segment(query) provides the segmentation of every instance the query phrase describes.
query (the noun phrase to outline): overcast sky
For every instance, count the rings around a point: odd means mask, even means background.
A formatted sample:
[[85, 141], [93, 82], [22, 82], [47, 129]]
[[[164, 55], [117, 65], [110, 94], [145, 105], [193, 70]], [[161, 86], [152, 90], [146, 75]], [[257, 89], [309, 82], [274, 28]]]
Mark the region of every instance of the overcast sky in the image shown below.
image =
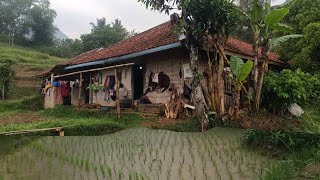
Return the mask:
[[[57, 18], [55, 19], [55, 23], [59, 29], [63, 32], [70, 38], [79, 38], [81, 34], [88, 33], [90, 32], [91, 26], [88, 24], [91, 22], [96, 22], [96, 18], [106, 17], [108, 24], [116, 18], [119, 18], [124, 26], [129, 30], [135, 30], [139, 32], [142, 32], [163, 22], [169, 20], [169, 16], [165, 14], [162, 14], [148, 10], [146, 10], [145, 6], [135, 0], [51, 0], [51, 6], [57, 13]], [[273, 5], [275, 5], [283, 2], [286, 0], [274, 0]]]

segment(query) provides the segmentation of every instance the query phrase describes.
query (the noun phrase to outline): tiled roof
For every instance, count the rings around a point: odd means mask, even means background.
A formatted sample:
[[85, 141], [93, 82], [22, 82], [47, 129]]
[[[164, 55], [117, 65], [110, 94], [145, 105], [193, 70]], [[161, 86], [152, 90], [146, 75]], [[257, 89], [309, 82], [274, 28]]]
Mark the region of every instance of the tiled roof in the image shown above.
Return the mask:
[[[88, 62], [117, 57], [134, 53], [158, 47], [174, 43], [179, 41], [178, 35], [173, 32], [174, 26], [169, 21], [159, 25], [155, 27], [137, 35], [119, 42], [108, 48], [104, 48], [96, 49], [86, 52], [75, 57], [64, 63], [64, 65], [73, 65], [80, 64]], [[247, 56], [254, 57], [252, 44], [247, 43], [238, 39], [229, 36], [225, 49], [230, 52], [240, 54]], [[276, 62], [281, 63], [283, 62], [279, 61], [276, 55], [270, 52], [270, 60]]]
[[138, 52], [170, 44], [179, 41], [178, 37], [173, 31], [174, 26], [172, 26], [170, 22], [166, 22], [144, 32], [132, 37], [119, 42], [108, 48], [100, 49], [93, 50], [80, 55], [70, 60], [65, 63], [67, 65], [72, 65], [104, 59], [121, 56]]
[[[227, 41], [227, 43], [225, 49], [231, 52], [240, 54], [252, 57], [254, 57], [253, 46], [252, 44], [248, 43], [238, 39], [231, 37], [229, 37]], [[277, 55], [273, 53], [270, 53], [269, 56], [269, 60], [275, 62], [283, 64], [285, 63], [279, 60]], [[259, 55], [261, 56], [261, 48], [259, 51]]]

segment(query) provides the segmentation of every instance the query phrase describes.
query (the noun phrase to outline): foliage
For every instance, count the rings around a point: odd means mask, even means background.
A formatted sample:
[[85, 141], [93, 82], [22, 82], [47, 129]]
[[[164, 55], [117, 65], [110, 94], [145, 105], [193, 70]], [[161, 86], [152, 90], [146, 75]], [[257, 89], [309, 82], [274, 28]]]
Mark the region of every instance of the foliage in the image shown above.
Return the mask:
[[316, 77], [307, 73], [305, 73], [298, 69], [298, 70], [294, 71], [288, 70], [284, 70], [279, 73], [271, 72], [268, 75], [265, 79], [264, 83], [263, 96], [263, 105], [269, 110], [276, 112], [282, 111], [292, 103], [297, 103], [303, 105], [311, 101], [315, 101], [320, 95], [320, 80]]
[[90, 34], [87, 34], [81, 35], [82, 46], [82, 50], [83, 52], [94, 49], [102, 47], [108, 47], [128, 37], [129, 34], [127, 30], [124, 28], [119, 19], [115, 19], [115, 21], [110, 24], [106, 24], [105, 18], [101, 19], [103, 20], [97, 19], [97, 26], [92, 23], [93, 27]]
[[101, 91], [105, 88], [101, 85], [96, 83], [94, 83], [90, 85], [86, 88], [89, 89], [95, 93], [96, 94], [100, 91]]
[[301, 122], [302, 126], [304, 130], [305, 131], [309, 133], [320, 134], [320, 110], [319, 105], [318, 107], [319, 102], [315, 102], [317, 103], [314, 103], [305, 107], [304, 110], [305, 111], [304, 113], [299, 119]]
[[[61, 106], [53, 109], [48, 109], [38, 112], [39, 115], [43, 116], [48, 120], [33, 123], [25, 124], [13, 124], [5, 126], [0, 127], [0, 132], [5, 132], [17, 130], [36, 129], [58, 127], [65, 127], [65, 135], [76, 135], [80, 136], [87, 135], [101, 135], [106, 134], [113, 133], [120, 130], [133, 127], [137, 127], [141, 122], [145, 121], [145, 119], [139, 116], [135, 115], [122, 115], [119, 120], [116, 115], [104, 112], [78, 111], [72, 107]], [[32, 134], [33, 135], [51, 135], [51, 133], [45, 132], [44, 133]]]
[[23, 98], [17, 106], [17, 109], [23, 110], [34, 111], [38, 111], [43, 109], [44, 105], [44, 101], [43, 97], [39, 96], [41, 95], [35, 95], [37, 96]]
[[236, 77], [236, 82], [239, 83], [240, 83], [247, 79], [247, 78], [251, 71], [253, 67], [253, 62], [250, 60], [248, 60], [245, 64], [242, 59], [238, 57], [232, 56], [230, 62], [230, 68], [232, 72]]
[[13, 87], [13, 80], [15, 76], [15, 73], [12, 67], [13, 63], [14, 63], [12, 60], [8, 59], [0, 59], [0, 89], [2, 100], [3, 100], [8, 97]]
[[233, 114], [229, 114], [235, 119], [238, 120], [240, 115], [239, 112], [241, 107], [240, 106], [240, 92], [243, 86], [243, 82], [246, 80], [250, 73], [253, 67], [253, 62], [250, 60], [248, 60], [245, 64], [241, 58], [234, 56], [232, 56], [230, 60], [230, 68], [232, 72], [235, 76], [235, 78], [233, 78], [234, 82], [234, 87], [236, 96], [235, 97], [235, 103], [233, 108], [235, 112], [234, 111], [234, 116]]
[[120, 41], [130, 37], [136, 34], [134, 31], [128, 32], [127, 28], [124, 28], [119, 19], [115, 19], [115, 21], [107, 25], [106, 18], [97, 19], [96, 25], [91, 22], [90, 24], [92, 27], [90, 34], [82, 34], [80, 39], [74, 39], [55, 40], [52, 46], [44, 47], [35, 47], [38, 49], [49, 54], [57, 57], [70, 58], [80, 54], [87, 51], [99, 48], [106, 48]]
[[48, 54], [52, 56], [63, 58], [71, 58], [78, 55], [83, 52], [82, 49], [82, 41], [79, 39], [74, 39], [76, 40], [70, 39], [65, 39], [61, 40], [56, 40], [54, 41], [52, 46], [37, 46], [33, 48], [36, 49], [40, 51]]
[[267, 173], [261, 178], [268, 180], [293, 179], [301, 177], [307, 177], [312, 179], [320, 176], [316, 172], [308, 172], [307, 167], [314, 164], [316, 168], [320, 161], [320, 134], [313, 134], [302, 132], [280, 132], [260, 131], [250, 129], [252, 130], [246, 130], [243, 140], [245, 145], [252, 148], [257, 149], [264, 153], [266, 153], [277, 156], [283, 160], [273, 165], [269, 168], [267, 168]]
[[268, 167], [267, 172], [263, 177], [264, 180], [288, 180], [292, 178], [294, 171], [294, 164], [290, 161], [284, 161], [280, 163], [277, 163], [273, 165], [269, 168]]
[[16, 39], [22, 39], [23, 45], [33, 44], [38, 45], [47, 45], [51, 43], [53, 39], [53, 35], [55, 30], [53, 25], [53, 21], [56, 15], [55, 11], [50, 8], [50, 2], [47, 0], [3, 0], [0, 4], [1, 13], [0, 18], [0, 34], [6, 34], [8, 38], [9, 44], [13, 45]]
[[3, 113], [7, 112], [20, 111], [24, 112], [25, 111], [38, 111], [43, 109], [43, 98], [37, 95], [36, 96], [26, 97], [17, 100], [13, 100], [2, 102], [0, 104], [0, 114]]
[[292, 35], [288, 35], [276, 38], [271, 40], [270, 45], [270, 49], [273, 50], [281, 45], [281, 43], [287, 42], [288, 40], [298, 38], [304, 37], [303, 35], [299, 34], [290, 34]]
[[276, 152], [281, 151], [288, 152], [286, 151], [292, 152], [299, 151], [313, 147], [317, 147], [319, 146], [320, 138], [320, 134], [314, 134], [303, 132], [284, 132], [278, 131], [280, 132], [264, 131], [257, 130], [251, 129], [247, 129], [245, 133], [243, 140], [246, 145], [254, 147], [258, 147], [262, 149], [265, 148], [277, 150]]
[[296, 68], [300, 68], [308, 72], [310, 72], [314, 73], [319, 72], [320, 64], [320, 23], [318, 22], [316, 23], [312, 23], [308, 24], [304, 30], [305, 37], [300, 40], [297, 44], [301, 47], [302, 47], [300, 52], [294, 57], [292, 61], [292, 65]]
[[0, 59], [8, 59], [14, 61], [16, 66], [22, 67], [23, 69], [34, 70], [43, 70], [45, 69], [53, 66], [64, 61], [65, 61], [65, 59], [54, 57], [44, 53], [42, 53], [33, 49], [16, 46], [13, 47], [11, 46], [0, 44]]
[[320, 16], [320, 1], [308, 0], [292, 0], [287, 6], [290, 11], [288, 15], [284, 18], [284, 22], [288, 24], [293, 27], [293, 33], [302, 34], [305, 36], [300, 39], [293, 39], [286, 42], [282, 44], [282, 48], [276, 49], [279, 54], [282, 61], [290, 61], [294, 68], [300, 68], [304, 71], [313, 73], [318, 72], [320, 65], [319, 58], [320, 60], [319, 49], [320, 40], [319, 38], [320, 24], [319, 26]]
[[[267, 66], [269, 58], [270, 48], [270, 41], [274, 32], [291, 32], [291, 27], [280, 22], [284, 19], [284, 17], [289, 13], [289, 9], [285, 8], [271, 10], [271, 6], [269, 2], [261, 2], [258, 0], [252, 0], [252, 7], [249, 12], [248, 15], [251, 22], [252, 30], [254, 33], [254, 42], [255, 40], [254, 49], [255, 60], [254, 75], [255, 101], [255, 109], [259, 109], [260, 107], [262, 91], [264, 77], [266, 73]], [[262, 64], [261, 62], [259, 66], [259, 58], [260, 60], [258, 49], [261, 48]]]
[[224, 36], [229, 34], [231, 30], [235, 25], [238, 19], [238, 14], [239, 12], [235, 5], [228, 1], [222, 0], [207, 0], [203, 1], [197, 0], [193, 1], [185, 1], [181, 1], [181, 6], [180, 8], [187, 12], [187, 18], [190, 24], [181, 24], [188, 34], [189, 40], [201, 47], [204, 42], [202, 41], [208, 39], [203, 39], [203, 35], [211, 35], [211, 36], [215, 35]]

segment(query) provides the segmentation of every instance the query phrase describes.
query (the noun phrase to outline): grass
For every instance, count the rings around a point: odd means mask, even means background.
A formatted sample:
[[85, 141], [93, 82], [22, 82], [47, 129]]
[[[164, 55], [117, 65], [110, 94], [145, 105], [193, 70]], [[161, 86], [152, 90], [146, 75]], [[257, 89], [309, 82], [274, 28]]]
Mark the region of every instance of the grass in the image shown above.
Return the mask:
[[10, 59], [17, 63], [18, 65], [22, 66], [26, 66], [30, 69], [28, 70], [33, 70], [37, 71], [38, 70], [42, 70], [53, 66], [64, 61], [65, 61], [65, 59], [54, 57], [44, 53], [42, 53], [32, 49], [15, 46], [10, 46], [2, 44], [0, 44], [0, 59]]
[[316, 105], [312, 105], [314, 106], [307, 106], [305, 109], [305, 113], [299, 118], [302, 123], [303, 130], [310, 133], [316, 134], [320, 134], [320, 107]]
[[[277, 163], [273, 165], [268, 169], [267, 168], [267, 172], [263, 178], [263, 179], [268, 180], [278, 180], [301, 179], [320, 179], [320, 143], [318, 147], [306, 149], [298, 153], [293, 154], [285, 156], [282, 161]], [[310, 167], [317, 171], [310, 170], [309, 171]]]
[[[140, 126], [138, 125], [142, 122], [147, 120], [146, 119], [136, 115], [122, 115], [121, 119], [117, 119], [116, 115], [103, 112], [82, 111], [78, 112], [75, 108], [71, 107], [65, 107], [61, 106], [53, 109], [46, 109], [35, 113], [42, 116], [46, 120], [38, 122], [25, 124], [12, 124], [0, 127], [0, 132], [4, 132], [20, 130], [36, 129], [56, 127], [65, 127], [65, 135], [99, 135], [112, 133], [121, 130], [128, 128]], [[24, 104], [17, 104], [13, 103], [6, 106], [1, 110], [5, 111], [9, 109], [8, 106], [20, 106], [24, 107]], [[49, 135], [51, 134], [43, 133], [39, 135]]]

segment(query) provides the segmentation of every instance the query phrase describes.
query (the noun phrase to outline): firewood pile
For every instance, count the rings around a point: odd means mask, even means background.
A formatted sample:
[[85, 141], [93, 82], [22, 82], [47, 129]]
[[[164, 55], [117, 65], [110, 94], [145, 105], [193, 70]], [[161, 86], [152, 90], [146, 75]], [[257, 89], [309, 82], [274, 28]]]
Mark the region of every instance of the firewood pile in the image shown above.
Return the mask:
[[187, 100], [184, 99], [182, 94], [180, 94], [174, 86], [175, 85], [171, 84], [171, 95], [169, 103], [165, 104], [165, 112], [166, 118], [176, 119], [185, 117], [193, 115], [192, 114], [192, 110], [196, 108], [195, 107], [186, 103]]

